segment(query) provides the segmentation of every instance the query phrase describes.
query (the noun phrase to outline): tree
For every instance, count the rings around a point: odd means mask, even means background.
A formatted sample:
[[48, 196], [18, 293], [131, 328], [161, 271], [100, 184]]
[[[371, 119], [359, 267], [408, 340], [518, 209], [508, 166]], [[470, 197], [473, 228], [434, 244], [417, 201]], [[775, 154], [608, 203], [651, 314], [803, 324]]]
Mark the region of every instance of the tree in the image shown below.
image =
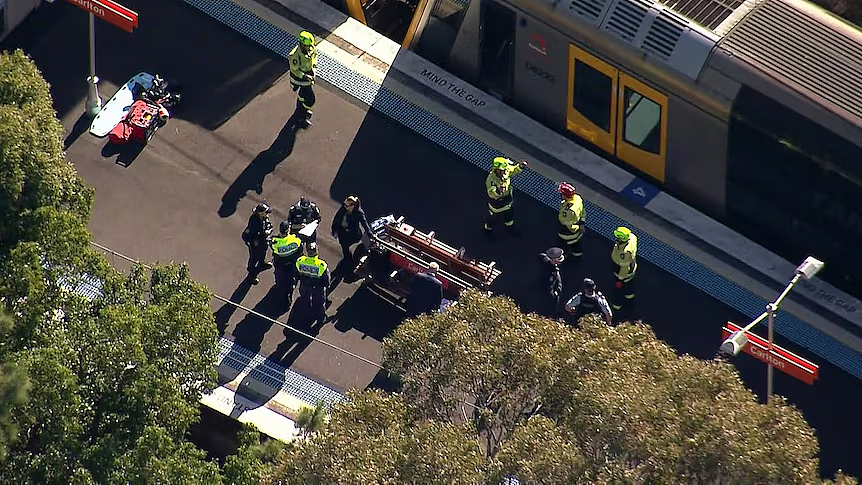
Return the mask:
[[[78, 468], [86, 469], [97, 483], [105, 483], [121, 462], [124, 470], [143, 461], [120, 461], [139, 446], [156, 443], [141, 437], [169, 437], [180, 442], [191, 424], [198, 419], [200, 393], [215, 386], [215, 361], [218, 333], [209, 304], [210, 294], [206, 288], [190, 280], [186, 265], [157, 266], [150, 272], [139, 266], [133, 267], [128, 276], [117, 273], [101, 257], [84, 258], [94, 264], [75, 273], [66, 272], [62, 280], [44, 268], [30, 243], [14, 248], [0, 278], [0, 294], [9, 311], [16, 316], [13, 327], [0, 337], [0, 362], [14, 364], [26, 370], [32, 386], [28, 402], [11, 407], [12, 420], [18, 428], [18, 443], [11, 447], [0, 473], [2, 483], [68, 483]], [[67, 288], [87, 278], [101, 282], [101, 291], [90, 300]], [[158, 451], [172, 454], [173, 448], [159, 444]], [[182, 446], [175, 451], [185, 455]]]
[[325, 425], [326, 409], [326, 402], [321, 400], [316, 405], [314, 408], [304, 406], [300, 411], [296, 420], [296, 426], [302, 431], [302, 435], [306, 437], [311, 434], [320, 430]]
[[647, 325], [635, 324], [609, 327], [590, 317], [581, 321], [579, 333], [583, 339], [572, 351], [567, 368], [556, 387], [559, 399], [569, 399], [556, 418], [559, 424], [574, 434], [590, 464], [590, 480], [617, 479], [640, 481], [706, 483], [815, 483], [819, 477], [818, 444], [814, 432], [799, 411], [777, 398], [768, 406], [759, 404], [756, 397], [744, 387], [734, 367], [723, 361], [705, 361], [679, 355], [658, 339]]
[[574, 337], [559, 322], [532, 314], [523, 314], [511, 299], [501, 297], [489, 298], [478, 293], [465, 294], [453, 308], [441, 314], [424, 315], [403, 324], [384, 342], [383, 365], [401, 377], [406, 400], [424, 417], [444, 422], [461, 413], [463, 408], [474, 413], [472, 421], [482, 440], [488, 456], [494, 456], [502, 442], [509, 438], [519, 425], [550, 404], [546, 398], [552, 394], [561, 370], [559, 353]]
[[131, 485], [160, 484], [198, 484], [217, 485], [223, 483], [218, 466], [214, 463], [206, 461], [206, 453], [188, 442], [177, 442], [165, 429], [158, 427], [147, 427], [133, 448], [120, 457], [117, 465], [113, 472], [109, 483], [126, 483]]
[[539, 483], [568, 484], [583, 483], [587, 470], [587, 460], [584, 456], [579, 444], [566, 429], [560, 427], [552, 420], [540, 415], [532, 417], [519, 427], [511, 437], [503, 443], [500, 451], [496, 457], [497, 470], [491, 483], [499, 483], [506, 477], [515, 476], [524, 484]]
[[[642, 323], [608, 327], [592, 316], [582, 319], [578, 330], [553, 320], [521, 313], [512, 300], [469, 291], [447, 312], [406, 321], [384, 343], [384, 365], [401, 376], [405, 399], [418, 415], [445, 422], [458, 418], [461, 399], [480, 408], [470, 420], [484, 443], [487, 455], [503, 473], [523, 474], [527, 482], [566, 483], [649, 482], [664, 483], [815, 483], [818, 478], [818, 444], [813, 431], [798, 411], [779, 398], [768, 406], [760, 405], [730, 364], [720, 361], [704, 361], [678, 355]], [[552, 446], [539, 450], [546, 439]]]
[[284, 447], [282, 443], [276, 440], [268, 439], [262, 442], [260, 433], [254, 425], [244, 423], [243, 430], [238, 434], [239, 444], [237, 455], [227, 456], [223, 469], [225, 483], [233, 485], [257, 485], [261, 483], [261, 478], [275, 463], [281, 451]]
[[476, 441], [470, 438], [470, 432], [463, 426], [417, 419], [399, 396], [388, 396], [376, 391], [350, 393], [346, 401], [333, 405], [331, 420], [324, 429], [305, 440], [297, 440], [282, 452], [275, 467], [266, 473], [263, 483], [270, 484], [280, 483], [295, 484], [320, 483], [406, 483], [429, 484], [477, 483], [485, 476], [484, 459]]
[[57, 212], [81, 223], [85, 233], [93, 199], [93, 192], [77, 174], [73, 166], [66, 161], [63, 146], [63, 129], [56, 117], [48, 86], [33, 62], [19, 50], [12, 53], [0, 53], [0, 257], [4, 256], [20, 240], [34, 240], [32, 232], [38, 228], [32, 216], [41, 209], [43, 219], [48, 213]]
[[[29, 378], [23, 369], [13, 363], [0, 365], [0, 461], [6, 457], [7, 446], [14, 444], [18, 434], [18, 428], [12, 417], [11, 412], [13, 408], [26, 402], [31, 386]], [[0, 309], [0, 319], [8, 318]]]

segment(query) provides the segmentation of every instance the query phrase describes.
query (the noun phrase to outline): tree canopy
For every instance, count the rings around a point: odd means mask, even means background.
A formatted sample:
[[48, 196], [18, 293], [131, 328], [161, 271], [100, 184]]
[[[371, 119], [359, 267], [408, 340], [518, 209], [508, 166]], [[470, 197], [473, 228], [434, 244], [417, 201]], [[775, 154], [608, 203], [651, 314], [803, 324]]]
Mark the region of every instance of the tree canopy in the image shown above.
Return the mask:
[[295, 441], [282, 452], [275, 466], [266, 473], [263, 484], [353, 483], [404, 483], [427, 484], [477, 483], [484, 475], [484, 457], [466, 426], [417, 419], [399, 396], [389, 396], [376, 391], [352, 393], [345, 402], [334, 405], [330, 422], [324, 428], [306, 440], [302, 439]]
[[33, 62], [20, 51], [0, 54], [0, 256], [5, 254], [20, 240], [35, 240], [43, 226], [37, 222], [47, 219], [56, 220], [61, 217], [79, 225], [85, 232], [93, 201], [93, 192], [77, 174], [73, 166], [66, 160], [63, 145], [64, 132], [53, 108], [48, 85]]
[[62, 144], [63, 130], [54, 112], [48, 88], [35, 65], [20, 51], [0, 55], [0, 483], [88, 484], [93, 483], [220, 483], [219, 468], [182, 439], [191, 424], [198, 419], [201, 393], [215, 386], [214, 362], [218, 336], [207, 288], [191, 280], [186, 265], [161, 265], [149, 270], [136, 265], [126, 274], [118, 273], [101, 255], [91, 250], [87, 224], [94, 195], [66, 160]]
[[[595, 317], [585, 317], [576, 329], [555, 320], [524, 313], [508, 298], [468, 291], [448, 312], [407, 320], [384, 343], [384, 365], [399, 375], [403, 394], [389, 397], [365, 393], [352, 394], [345, 403], [335, 406], [327, 429], [285, 451], [268, 482], [305, 483], [434, 483], [434, 476], [410, 476], [440, 456], [448, 459], [434, 468], [450, 482], [499, 484], [505, 478], [515, 476], [523, 483], [573, 484], [620, 483], [819, 483], [818, 443], [813, 431], [797, 410], [778, 397], [770, 405], [760, 405], [730, 364], [720, 360], [704, 361], [681, 355], [657, 339], [647, 325], [633, 322], [610, 328]], [[416, 441], [429, 430], [435, 430], [434, 446], [404, 446], [405, 435]], [[839, 474], [837, 483], [856, 483], [853, 479]], [[403, 459], [411, 465], [400, 469]]]

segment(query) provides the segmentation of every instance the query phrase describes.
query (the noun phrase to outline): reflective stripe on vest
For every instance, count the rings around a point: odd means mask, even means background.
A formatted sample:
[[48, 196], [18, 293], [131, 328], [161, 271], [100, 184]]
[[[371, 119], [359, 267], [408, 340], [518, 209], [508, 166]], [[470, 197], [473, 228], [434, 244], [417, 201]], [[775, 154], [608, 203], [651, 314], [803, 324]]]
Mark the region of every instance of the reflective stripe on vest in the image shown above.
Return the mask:
[[274, 238], [272, 241], [272, 246], [273, 252], [276, 256], [283, 257], [290, 256], [300, 249], [301, 245], [301, 240], [297, 237], [293, 235], [289, 235], [281, 238]]
[[325, 262], [316, 257], [303, 256], [297, 261], [296, 265], [297, 269], [301, 275], [316, 278], [321, 277], [325, 272], [327, 267]]

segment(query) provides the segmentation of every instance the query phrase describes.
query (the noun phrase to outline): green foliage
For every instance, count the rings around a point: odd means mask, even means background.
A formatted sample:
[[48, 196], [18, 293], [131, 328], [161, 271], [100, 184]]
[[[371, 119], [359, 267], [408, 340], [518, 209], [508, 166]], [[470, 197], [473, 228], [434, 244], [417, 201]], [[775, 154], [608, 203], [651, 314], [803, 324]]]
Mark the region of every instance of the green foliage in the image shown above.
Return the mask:
[[518, 425], [548, 405], [544, 397], [552, 394], [562, 368], [557, 354], [573, 342], [573, 335], [559, 322], [531, 314], [523, 314], [511, 299], [474, 293], [461, 298], [456, 306], [441, 314], [427, 315], [405, 322], [384, 344], [383, 365], [401, 376], [406, 400], [425, 418], [445, 421], [461, 412], [461, 400], [467, 400], [483, 411], [474, 413], [473, 422], [489, 456], [493, 456]]
[[523, 484], [542, 483], [571, 484], [584, 483], [587, 467], [587, 461], [583, 454], [580, 446], [567, 430], [556, 425], [554, 421], [543, 416], [533, 416], [515, 431], [511, 438], [503, 443], [502, 447], [496, 458], [498, 465], [494, 483], [498, 483], [506, 476], [516, 476]]
[[48, 87], [34, 63], [20, 51], [0, 54], [0, 255], [5, 255], [19, 240], [31, 240], [35, 225], [46, 216], [33, 214], [39, 209], [51, 209], [72, 219], [82, 221], [85, 229], [93, 202], [93, 192], [78, 176], [73, 166], [66, 161], [63, 146], [63, 129], [55, 115]]
[[670, 348], [656, 339], [650, 328], [641, 324], [628, 324], [611, 328], [593, 319], [584, 319], [579, 332], [586, 339], [573, 350], [568, 368], [556, 388], [561, 396], [568, 396], [569, 401], [556, 418], [559, 424], [576, 436], [585, 456], [590, 457], [591, 480], [599, 480], [610, 470], [612, 476], [640, 481], [709, 483], [728, 480], [741, 483], [813, 483], [818, 477], [818, 443], [813, 431], [799, 412], [778, 398], [769, 406], [760, 405], [754, 395], [746, 389], [732, 366], [722, 361], [703, 361], [686, 356], [680, 357]]
[[263, 482], [267, 484], [350, 483], [405, 483], [428, 484], [477, 483], [484, 475], [484, 459], [476, 441], [469, 437], [469, 431], [462, 426], [414, 419], [400, 396], [389, 396], [373, 391], [351, 393], [347, 400], [333, 406], [331, 420], [324, 430], [306, 439], [297, 440], [282, 453], [275, 467], [268, 472]]
[[296, 426], [301, 429], [304, 436], [308, 436], [310, 434], [319, 431], [323, 426], [325, 422], [326, 412], [326, 403], [321, 400], [316, 405], [314, 408], [307, 407], [303, 407], [299, 413], [296, 420]]
[[707, 362], [679, 355], [655, 337], [648, 325], [632, 323], [610, 328], [594, 317], [583, 318], [578, 330], [538, 316], [522, 314], [511, 299], [468, 292], [449, 312], [407, 321], [384, 342], [384, 365], [401, 375], [405, 398], [417, 415], [444, 422], [458, 418], [461, 399], [481, 407], [470, 419], [485, 447], [485, 452], [500, 474], [515, 473], [532, 483], [612, 483], [617, 482], [692, 483], [815, 483], [818, 477], [818, 444], [813, 431], [798, 411], [779, 399], [769, 406], [761, 405], [742, 384], [733, 366], [721, 361]]
[[[25, 403], [31, 388], [31, 382], [25, 370], [13, 363], [0, 365], [0, 460], [5, 459], [7, 446], [15, 443], [17, 439], [18, 429], [17, 423], [13, 421], [11, 414], [12, 409]], [[0, 313], [0, 320], [9, 316]]]
[[127, 483], [131, 485], [162, 484], [182, 485], [195, 484], [217, 485], [223, 483], [217, 464], [205, 460], [205, 453], [190, 443], [176, 441], [167, 430], [157, 427], [147, 427], [132, 449], [119, 458], [117, 467], [112, 473], [110, 483]]
[[[0, 361], [16, 364], [26, 369], [32, 386], [29, 401], [12, 407], [13, 422], [18, 426], [18, 444], [9, 448], [8, 466], [0, 470], [0, 481], [7, 483], [69, 483], [76, 468], [85, 468], [97, 482], [104, 483], [121, 458], [148, 441], [140, 441], [146, 430], [154, 428], [178, 441], [198, 418], [200, 393], [215, 386], [214, 362], [218, 335], [209, 304], [210, 294], [206, 288], [190, 280], [186, 265], [156, 266], [148, 278], [145, 269], [135, 266], [127, 277], [99, 264], [77, 270], [82, 274], [102, 275], [102, 295], [91, 301], [67, 290], [29, 254], [27, 244], [13, 250], [13, 272], [6, 278], [0, 277], [0, 294], [16, 319], [11, 329], [0, 337]], [[142, 462], [126, 459], [125, 468]], [[67, 281], [74, 281], [75, 273], [67, 273]]]
[[257, 485], [261, 483], [261, 477], [276, 461], [284, 446], [280, 441], [269, 439], [261, 443], [261, 434], [254, 425], [244, 424], [243, 429], [238, 436], [240, 444], [236, 455], [228, 456], [225, 461], [223, 472], [226, 484], [233, 485]]

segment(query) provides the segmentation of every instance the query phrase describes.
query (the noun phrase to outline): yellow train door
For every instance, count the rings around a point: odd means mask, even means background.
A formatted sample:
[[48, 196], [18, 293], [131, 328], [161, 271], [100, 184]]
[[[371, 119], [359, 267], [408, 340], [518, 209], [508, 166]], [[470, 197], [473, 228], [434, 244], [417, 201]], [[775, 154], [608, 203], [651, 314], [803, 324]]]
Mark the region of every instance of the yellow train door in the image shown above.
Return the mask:
[[616, 153], [617, 157], [661, 182], [665, 182], [665, 173], [667, 118], [668, 97], [622, 72], [619, 76], [618, 113], [617, 117], [619, 125], [617, 130]]
[[595, 145], [611, 154], [615, 154], [616, 131], [618, 70], [594, 56], [571, 44], [569, 50], [570, 80], [568, 90], [567, 129], [571, 132]]
[[570, 76], [568, 90], [567, 125], [568, 130], [635, 168], [661, 182], [665, 180], [666, 137], [667, 123], [667, 96], [642, 83], [600, 59], [571, 44], [569, 50], [569, 70]]

